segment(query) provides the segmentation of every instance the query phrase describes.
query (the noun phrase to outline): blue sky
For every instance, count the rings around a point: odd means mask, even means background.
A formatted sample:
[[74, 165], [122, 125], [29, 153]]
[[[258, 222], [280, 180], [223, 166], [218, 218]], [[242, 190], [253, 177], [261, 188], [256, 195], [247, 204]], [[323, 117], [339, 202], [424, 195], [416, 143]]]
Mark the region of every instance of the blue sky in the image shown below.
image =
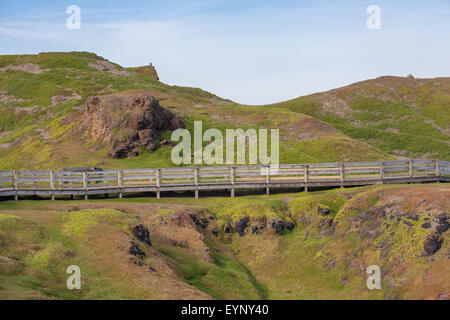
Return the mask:
[[[291, 0], [268, 1], [262, 0], [220, 0], [110, 1], [10, 1], [0, 0], [0, 54], [37, 53], [51, 51], [91, 51], [124, 66], [139, 66], [152, 62], [157, 68], [161, 79], [164, 83], [198, 87], [240, 103], [261, 104], [276, 102], [315, 92], [327, 90], [370, 78], [386, 75], [406, 76], [410, 73], [417, 77], [450, 76], [450, 0], [409, 1]], [[81, 30], [68, 30], [66, 7], [73, 4], [81, 7]], [[369, 16], [365, 10], [371, 4], [381, 8], [381, 30], [369, 30], [365, 24]]]

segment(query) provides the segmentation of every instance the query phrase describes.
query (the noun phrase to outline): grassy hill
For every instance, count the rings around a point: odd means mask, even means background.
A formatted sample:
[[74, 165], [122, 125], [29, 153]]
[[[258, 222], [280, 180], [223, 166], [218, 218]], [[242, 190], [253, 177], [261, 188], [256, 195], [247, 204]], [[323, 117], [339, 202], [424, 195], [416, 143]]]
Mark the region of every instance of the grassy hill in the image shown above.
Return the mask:
[[405, 78], [386, 76], [353, 84], [345, 87], [303, 97], [271, 106], [309, 115], [327, 123], [354, 139], [362, 140], [384, 152], [395, 156], [412, 158], [419, 157], [448, 159], [450, 155], [450, 78], [416, 79], [411, 76]]
[[[448, 299], [450, 288], [448, 277], [450, 207], [449, 187], [445, 184], [433, 185], [388, 185], [264, 196], [240, 196], [233, 199], [209, 196], [196, 200], [188, 197], [104, 199], [81, 201], [0, 201], [0, 299], [350, 299]], [[203, 120], [203, 129], [252, 128], [280, 128], [280, 163], [381, 160], [411, 157], [450, 159], [450, 78], [426, 79], [383, 77], [271, 105], [259, 106], [240, 105], [199, 89], [167, 85], [157, 80], [156, 70], [147, 67], [123, 68], [92, 53], [72, 52], [28, 55], [0, 56], [0, 170], [19, 169], [43, 169], [85, 165], [117, 168], [171, 167], [171, 145], [163, 146], [153, 152], [141, 150], [138, 156], [125, 159], [112, 159], [104, 148], [85, 140], [79, 128], [86, 100], [90, 96], [123, 93], [149, 93], [157, 98], [163, 107], [182, 117], [188, 129], [193, 129], [194, 120]], [[365, 271], [368, 265], [379, 265], [382, 271], [382, 290], [367, 290]], [[68, 290], [66, 286], [68, 265], [79, 265], [82, 272], [82, 290]], [[169, 139], [171, 131], [165, 131], [162, 138]]]
[[[232, 200], [210, 197], [197, 200], [183, 197], [160, 199], [148, 198], [53, 202], [49, 201], [0, 202], [0, 298], [41, 299], [244, 299], [447, 299], [450, 286], [448, 279], [448, 230], [449, 194], [447, 185], [395, 186], [375, 186], [307, 193], [239, 197]], [[66, 285], [66, 268], [70, 265], [78, 265], [82, 273], [81, 290], [67, 290]], [[366, 268], [370, 265], [379, 265], [382, 272], [381, 290], [367, 290]], [[143, 242], [132, 230], [139, 223], [150, 229], [151, 246]], [[293, 230], [284, 228], [281, 235], [269, 226], [271, 219], [295, 223]], [[436, 235], [440, 244], [438, 250], [431, 253], [425, 249], [431, 235]], [[239, 234], [236, 223], [245, 218], [249, 219], [247, 227]], [[319, 207], [329, 209], [329, 215], [323, 216], [318, 211]], [[260, 226], [255, 234], [253, 226]]]
[[[0, 56], [0, 110], [3, 116], [0, 120], [0, 169], [41, 168], [58, 168], [75, 165], [99, 165], [105, 167], [133, 167], [170, 166], [170, 146], [165, 146], [152, 153], [143, 150], [138, 157], [127, 159], [111, 159], [104, 150], [93, 148], [84, 142], [77, 131], [77, 117], [82, 111], [87, 97], [133, 90], [150, 93], [160, 100], [162, 106], [184, 117], [188, 129], [192, 127], [194, 120], [204, 120], [204, 130], [209, 127], [226, 128], [280, 128], [280, 163], [374, 160], [392, 159], [398, 157], [417, 157], [449, 159], [449, 125], [448, 114], [450, 82], [449, 78], [422, 79], [385, 77], [354, 84], [350, 86], [267, 106], [243, 106], [198, 89], [167, 85], [155, 79], [145, 67], [125, 69], [91, 53], [72, 52], [68, 53], [44, 53], [33, 55]], [[165, 132], [164, 137], [169, 138], [171, 132]]]

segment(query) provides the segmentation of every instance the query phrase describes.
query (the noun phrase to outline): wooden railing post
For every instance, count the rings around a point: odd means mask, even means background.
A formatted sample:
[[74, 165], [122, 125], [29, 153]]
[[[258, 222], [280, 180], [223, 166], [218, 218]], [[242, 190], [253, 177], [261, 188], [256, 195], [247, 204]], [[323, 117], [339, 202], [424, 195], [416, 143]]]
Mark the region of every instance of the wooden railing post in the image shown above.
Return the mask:
[[195, 191], [195, 199], [198, 199], [199, 198], [198, 181], [199, 168], [195, 167], [197, 168], [194, 168], [194, 175]]
[[161, 173], [159, 168], [157, 168], [155, 173], [156, 175], [156, 185], [157, 189], [156, 193], [157, 195], [157, 199], [160, 199], [160, 179]]
[[123, 172], [120, 170], [118, 170], [117, 173], [117, 183], [119, 187], [119, 198], [122, 198], [123, 196]]
[[270, 165], [266, 167], [266, 195], [269, 195], [270, 193]]
[[410, 182], [411, 183], [412, 183], [413, 173], [413, 164], [411, 158], [408, 162], [408, 174]]
[[51, 169], [49, 172], [49, 176], [50, 186], [52, 194], [51, 196], [51, 200], [55, 200], [55, 188], [54, 177], [54, 173]]
[[344, 164], [342, 163], [340, 163], [340, 187], [343, 188], [344, 188]]
[[88, 176], [87, 171], [83, 171], [83, 186], [85, 193], [84, 199], [87, 200], [88, 200]]
[[384, 165], [383, 161], [380, 161], [380, 179], [382, 184], [384, 184]]
[[437, 179], [437, 183], [439, 183], [440, 179], [439, 165], [439, 161], [437, 158], [435, 161], [435, 172]]
[[234, 184], [235, 186], [235, 169], [232, 165], [230, 168], [230, 174], [231, 190], [231, 197], [234, 197], [235, 195]]
[[304, 168], [304, 180], [305, 188], [305, 192], [308, 192], [308, 165], [305, 165]]
[[13, 170], [12, 173], [12, 177], [13, 185], [15, 192], [14, 200], [17, 201], [18, 201], [18, 190], [17, 175], [16, 170]]

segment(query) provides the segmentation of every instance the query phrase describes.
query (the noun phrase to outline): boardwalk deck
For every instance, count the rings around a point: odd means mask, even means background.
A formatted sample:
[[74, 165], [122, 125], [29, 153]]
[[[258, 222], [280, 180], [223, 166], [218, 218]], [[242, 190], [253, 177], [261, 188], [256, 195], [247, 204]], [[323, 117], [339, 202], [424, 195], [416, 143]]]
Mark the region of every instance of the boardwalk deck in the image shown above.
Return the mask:
[[17, 201], [20, 196], [36, 195], [43, 196], [50, 196], [53, 200], [58, 196], [83, 196], [86, 200], [90, 195], [103, 194], [117, 194], [121, 197], [125, 193], [155, 192], [158, 199], [164, 191], [194, 191], [197, 199], [201, 190], [230, 190], [232, 197], [237, 189], [247, 189], [264, 188], [268, 194], [271, 188], [303, 188], [307, 192], [308, 188], [319, 187], [339, 187], [399, 183], [450, 182], [450, 162], [437, 160], [402, 160], [400, 161], [336, 163], [294, 164], [280, 165], [277, 171], [271, 170], [269, 166], [254, 165], [240, 166], [194, 167], [132, 169], [78, 172], [60, 171], [6, 171], [0, 172], [0, 197], [14, 197]]

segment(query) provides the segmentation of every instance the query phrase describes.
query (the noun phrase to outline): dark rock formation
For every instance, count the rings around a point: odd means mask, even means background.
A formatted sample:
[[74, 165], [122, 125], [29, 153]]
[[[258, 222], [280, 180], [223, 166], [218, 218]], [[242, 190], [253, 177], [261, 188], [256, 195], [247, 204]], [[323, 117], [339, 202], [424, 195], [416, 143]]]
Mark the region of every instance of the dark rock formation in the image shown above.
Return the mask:
[[236, 222], [235, 227], [236, 233], [237, 231], [240, 236], [244, 236], [246, 233], [245, 231], [247, 227], [249, 220], [249, 218], [247, 217], [243, 217], [245, 218], [242, 218], [238, 221]]
[[284, 225], [286, 229], [290, 231], [294, 229], [295, 225], [292, 221], [286, 221]]
[[278, 219], [273, 219], [268, 223], [270, 223], [270, 227], [274, 229], [277, 234], [282, 235], [283, 233], [284, 228], [284, 224], [282, 220]]
[[442, 239], [440, 235], [438, 234], [430, 234], [427, 238], [424, 244], [424, 248], [426, 255], [430, 256], [437, 252], [440, 248], [442, 243]]
[[92, 96], [87, 99], [86, 104], [85, 116], [82, 125], [87, 134], [87, 138], [103, 143], [107, 148], [111, 156], [115, 158], [124, 158], [137, 155], [141, 147], [145, 147], [149, 151], [154, 151], [159, 145], [158, 141], [161, 137], [160, 132], [168, 130], [174, 130], [178, 128], [184, 128], [184, 124], [182, 119], [159, 105], [158, 101], [152, 96], [146, 93], [123, 93], [101, 96]]
[[428, 222], [426, 222], [422, 224], [421, 227], [425, 229], [427, 229], [431, 228], [431, 224]]
[[448, 221], [447, 215], [444, 213], [442, 213], [435, 218], [436, 227], [435, 228], [436, 232], [437, 232], [441, 234], [447, 231], [448, 230], [450, 225]]
[[217, 228], [213, 228], [211, 231], [213, 235], [217, 237], [218, 235], [218, 229]]
[[208, 219], [200, 216], [196, 213], [191, 213], [189, 215], [191, 219], [196, 225], [202, 229], [206, 229], [208, 227], [209, 223]]
[[227, 233], [231, 233], [232, 231], [231, 227], [228, 225], [226, 225], [224, 229], [224, 232]]
[[319, 228], [319, 230], [326, 230], [332, 226], [333, 220], [332, 218], [326, 218], [328, 219], [324, 219], [320, 221], [318, 226]]
[[140, 224], [133, 227], [132, 230], [133, 233], [136, 237], [138, 239], [149, 246], [151, 246], [150, 235], [149, 231], [144, 225]]
[[323, 215], [321, 216], [326, 216], [330, 214], [331, 212], [329, 208], [323, 207], [319, 205], [317, 209], [318, 209], [318, 214]]
[[188, 242], [185, 240], [174, 240], [172, 243], [173, 246], [176, 247], [188, 248], [189, 246]]
[[143, 260], [145, 256], [145, 252], [143, 252], [137, 244], [132, 240], [130, 242], [129, 254], [133, 255], [133, 258], [132, 256], [131, 261], [135, 264], [139, 266], [142, 266], [143, 264]]
[[253, 235], [254, 234], [258, 234], [260, 233], [260, 229], [259, 226], [255, 225], [253, 225], [251, 229]]

